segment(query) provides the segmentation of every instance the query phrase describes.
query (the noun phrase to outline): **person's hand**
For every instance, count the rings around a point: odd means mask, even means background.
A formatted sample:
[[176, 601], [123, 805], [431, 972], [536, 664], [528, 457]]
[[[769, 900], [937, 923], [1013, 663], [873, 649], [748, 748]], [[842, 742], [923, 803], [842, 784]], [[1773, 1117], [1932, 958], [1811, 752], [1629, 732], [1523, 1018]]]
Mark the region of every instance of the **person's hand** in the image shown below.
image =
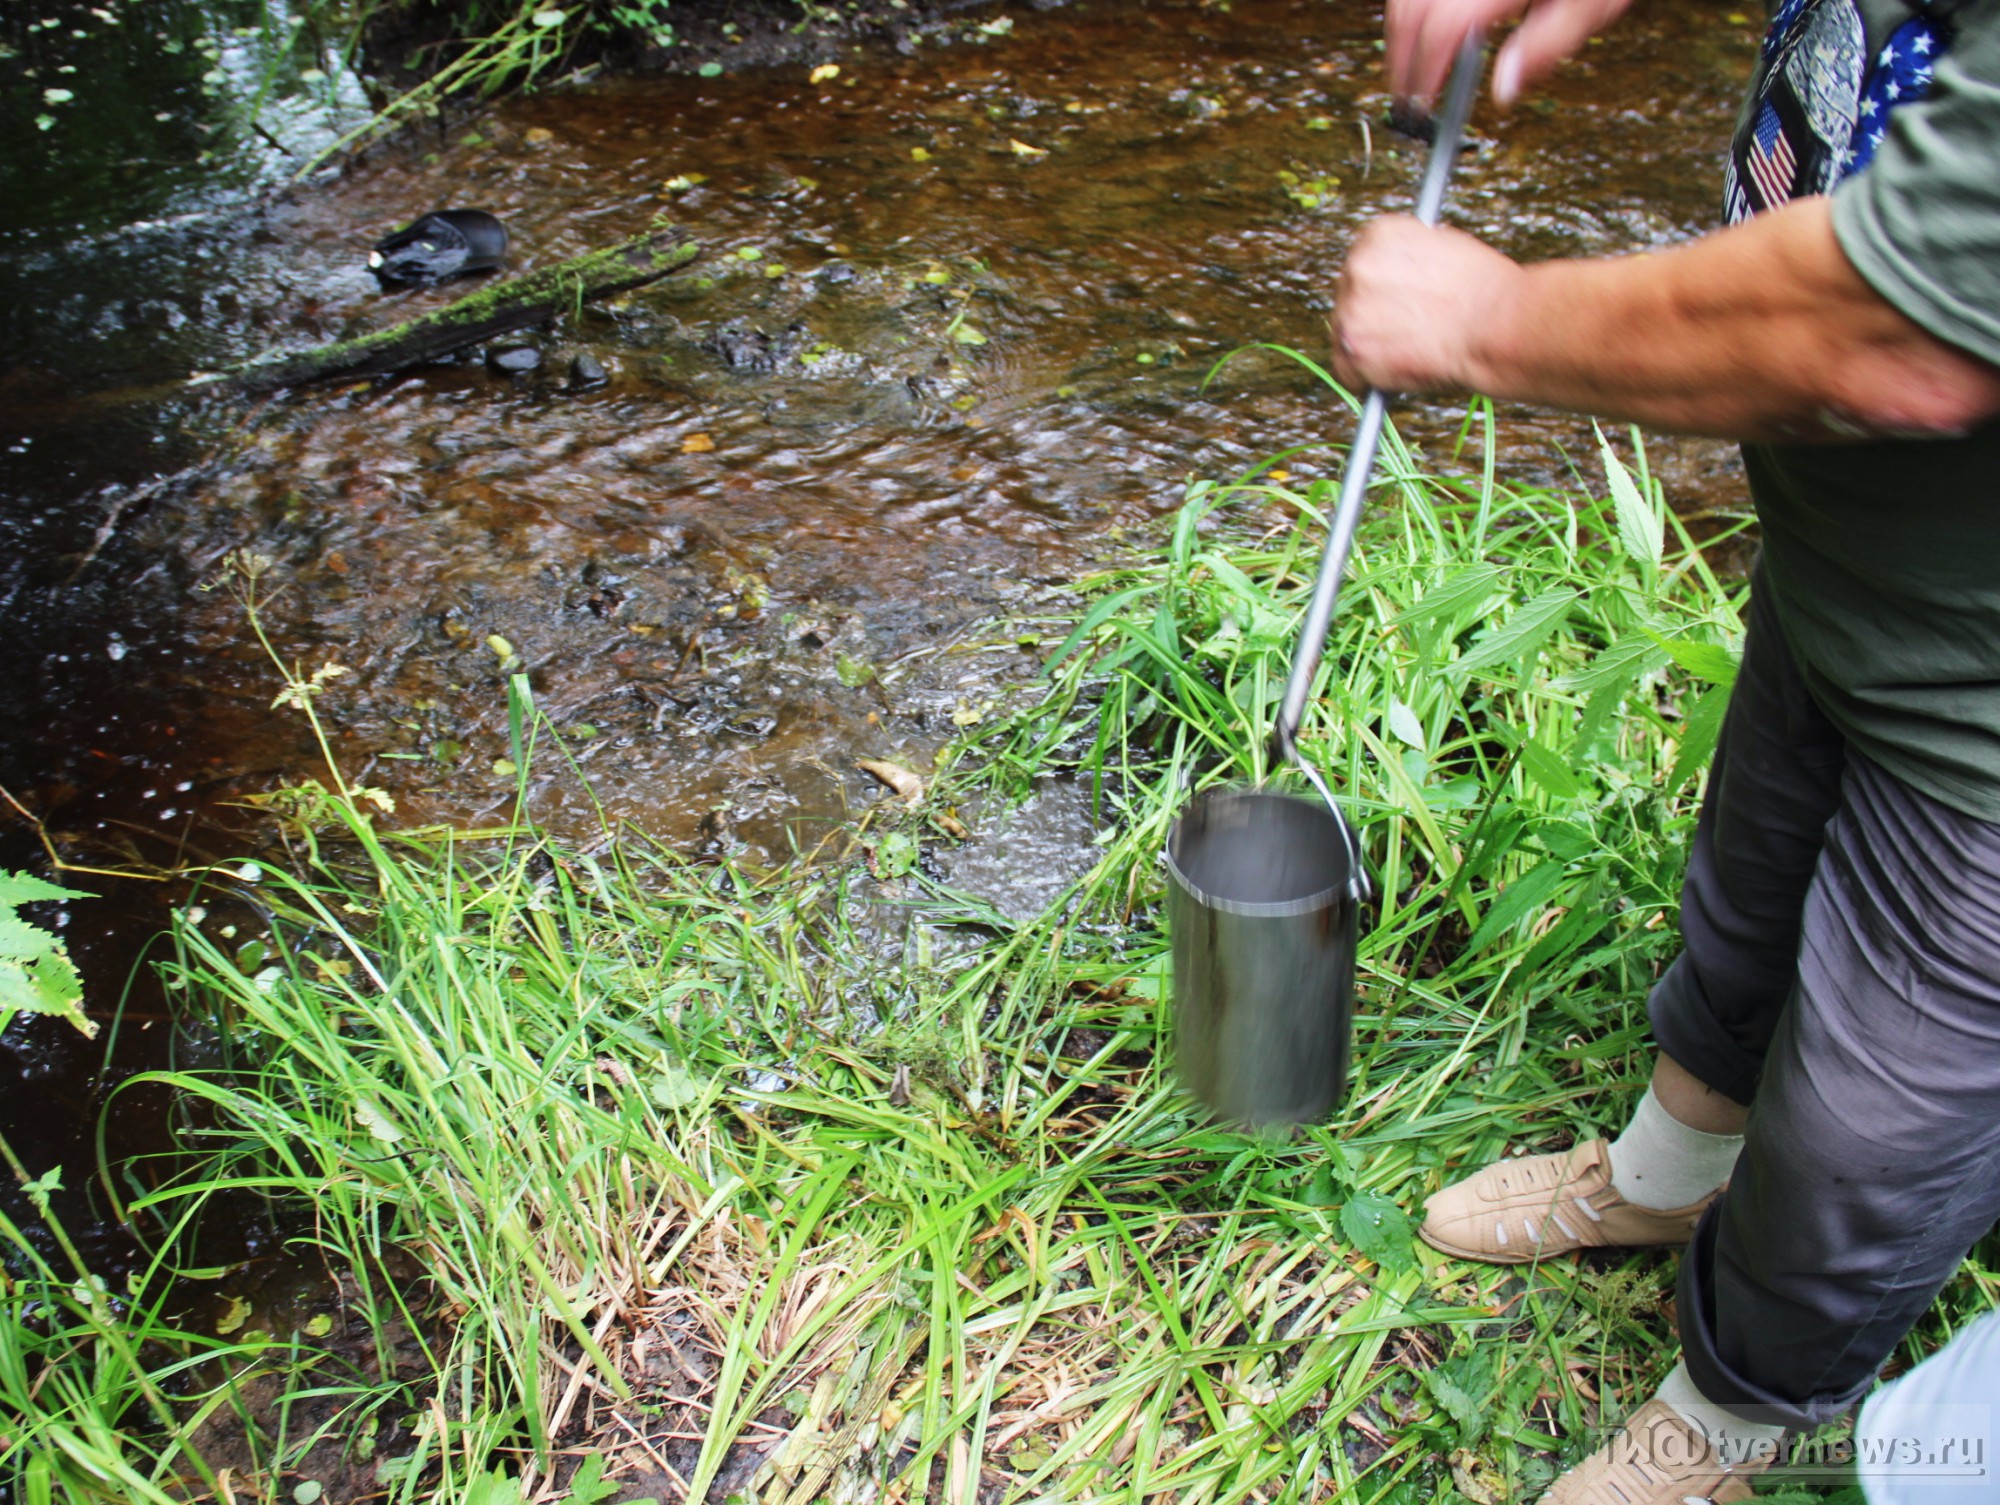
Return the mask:
[[1460, 44], [1471, 30], [1491, 31], [1500, 24], [1520, 18], [1520, 23], [1499, 51], [1494, 65], [1492, 87], [1494, 99], [1504, 107], [1515, 103], [1526, 85], [1540, 79], [1621, 15], [1631, 0], [1386, 0], [1386, 59], [1390, 87], [1399, 95], [1429, 100], [1441, 89]]
[[1478, 338], [1513, 293], [1525, 270], [1476, 238], [1455, 229], [1427, 227], [1409, 215], [1375, 219], [1361, 231], [1345, 263], [1330, 324], [1335, 375], [1353, 391], [1372, 386], [1395, 392], [1425, 393], [1458, 390], [1479, 385]]

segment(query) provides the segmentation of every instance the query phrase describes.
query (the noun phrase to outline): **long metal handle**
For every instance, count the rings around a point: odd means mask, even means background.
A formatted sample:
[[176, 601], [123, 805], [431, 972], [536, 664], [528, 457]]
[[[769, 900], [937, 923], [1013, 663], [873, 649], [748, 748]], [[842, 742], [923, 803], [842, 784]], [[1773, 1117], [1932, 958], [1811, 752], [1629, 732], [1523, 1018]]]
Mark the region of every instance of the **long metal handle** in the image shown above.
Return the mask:
[[[1314, 590], [1299, 637], [1273, 737], [1279, 753], [1304, 771], [1323, 795], [1328, 794], [1322, 782], [1298, 754], [1296, 738], [1324, 646], [1386, 420], [1387, 394], [1372, 388], [1365, 394], [1353, 443], [1347, 457], [1339, 500], [1324, 548]], [[1465, 38], [1454, 65], [1415, 208], [1415, 216], [1425, 225], [1436, 225], [1483, 63], [1483, 36], [1475, 30]]]

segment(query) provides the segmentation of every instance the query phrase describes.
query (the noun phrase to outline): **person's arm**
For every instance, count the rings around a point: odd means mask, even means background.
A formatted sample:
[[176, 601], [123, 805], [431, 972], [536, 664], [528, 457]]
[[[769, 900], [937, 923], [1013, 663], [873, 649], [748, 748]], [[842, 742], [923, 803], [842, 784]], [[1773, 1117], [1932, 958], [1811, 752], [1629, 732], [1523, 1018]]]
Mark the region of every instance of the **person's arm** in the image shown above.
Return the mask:
[[2000, 369], [1937, 338], [1890, 304], [1857, 273], [1835, 237], [1829, 200], [1811, 197], [1664, 253], [1519, 265], [1462, 231], [1426, 228], [1406, 216], [1375, 221], [1360, 235], [1344, 270], [1332, 322], [1336, 372], [1346, 384], [1406, 392], [1477, 391], [1496, 398], [1556, 407], [1686, 432], [1764, 441], [1818, 441], [1886, 434], [1951, 434], [2000, 413]]

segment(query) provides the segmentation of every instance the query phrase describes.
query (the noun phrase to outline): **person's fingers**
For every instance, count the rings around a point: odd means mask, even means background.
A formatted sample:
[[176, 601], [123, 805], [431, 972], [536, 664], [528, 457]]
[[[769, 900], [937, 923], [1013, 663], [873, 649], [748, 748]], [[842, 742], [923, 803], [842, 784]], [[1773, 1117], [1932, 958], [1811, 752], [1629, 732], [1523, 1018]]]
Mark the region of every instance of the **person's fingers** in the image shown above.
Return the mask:
[[1623, 12], [1629, 0], [1538, 0], [1500, 50], [1494, 65], [1492, 92], [1496, 101], [1506, 107], [1516, 102], [1527, 85], [1546, 75], [1555, 65], [1579, 51], [1590, 37], [1605, 28]]
[[1397, 94], [1427, 100], [1435, 96], [1442, 87], [1463, 40], [1473, 30], [1488, 30], [1524, 11], [1529, 0], [1388, 0], [1386, 11], [1386, 64], [1390, 86]]

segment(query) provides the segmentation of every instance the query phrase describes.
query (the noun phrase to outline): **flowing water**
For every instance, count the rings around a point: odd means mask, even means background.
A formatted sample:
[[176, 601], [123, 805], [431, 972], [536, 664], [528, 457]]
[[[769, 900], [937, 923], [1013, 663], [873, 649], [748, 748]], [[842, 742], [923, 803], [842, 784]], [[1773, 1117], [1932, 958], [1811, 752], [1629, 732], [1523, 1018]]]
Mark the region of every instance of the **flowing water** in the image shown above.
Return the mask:
[[[0, 781], [76, 861], [104, 866], [239, 857], [270, 838], [239, 798], [314, 774], [319, 760], [227, 578], [231, 557], [261, 555], [262, 623], [288, 662], [343, 666], [319, 702], [347, 775], [391, 794], [401, 820], [491, 824], [513, 810], [506, 682], [522, 672], [568, 750], [543, 749], [528, 773], [533, 814], [579, 842], [621, 823], [695, 853], [801, 850], [882, 793], [854, 759], [889, 758], [923, 770], [933, 752], [1037, 666], [1037, 646], [991, 624], [1045, 610], [1075, 576], [1177, 505], [1186, 476], [1229, 474], [1286, 445], [1342, 440], [1346, 414], [1297, 365], [1266, 351], [1215, 362], [1258, 341], [1321, 351], [1328, 292], [1357, 223], [1410, 203], [1423, 149], [1386, 129], [1376, 8], [1303, 0], [1238, 0], [1223, 5], [1106, 3], [973, 16], [903, 50], [855, 50], [816, 83], [802, 66], [617, 81], [512, 100], [468, 125], [414, 135], [320, 184], [258, 199], [219, 189], [179, 196], [157, 166], [11, 177], [0, 297], [0, 587], [15, 645], [0, 663]], [[1571, 67], [1532, 109], [1477, 116], [1447, 217], [1521, 257], [1647, 249], [1713, 224], [1719, 150], [1756, 43], [1748, 16], [1700, 3], [1651, 9]], [[427, 209], [487, 207], [510, 223], [517, 270], [637, 233], [664, 212], [704, 247], [693, 269], [535, 335], [540, 370], [506, 377], [475, 358], [381, 382], [316, 387], [263, 403], [177, 394], [170, 380], [277, 346], [306, 345], [436, 306], [455, 290], [384, 295], [364, 267], [369, 242]], [[106, 1016], [133, 980], [124, 1025], [107, 1047], [38, 1020], [17, 1024], [0, 1047], [0, 1124], [33, 1168], [91, 1165], [98, 1117], [120, 1077], [155, 1059], [159, 1003], [134, 955], [159, 914], [149, 885], [78, 876], [106, 897], [60, 914]], [[956, 860], [1004, 903], [1030, 904], [1086, 850], [1088, 810], [1058, 794]], [[1594, 448], [1587, 423], [1504, 414], [1501, 465], [1521, 479], [1560, 481]], [[1660, 440], [1652, 464], [1683, 511], [1740, 507], [1741, 485], [1724, 446]], [[159, 1105], [113, 1099], [112, 1150], [147, 1145]], [[1462, 411], [1441, 403], [1403, 416], [1433, 455], [1449, 445]], [[37, 860], [25, 821], [0, 823], [0, 866]], [[151, 98], [164, 133], [183, 131], [193, 105]], [[1335, 457], [1308, 452], [1287, 463], [1296, 476], [1327, 473]], [[604, 366], [601, 385], [570, 379], [578, 354]]]

